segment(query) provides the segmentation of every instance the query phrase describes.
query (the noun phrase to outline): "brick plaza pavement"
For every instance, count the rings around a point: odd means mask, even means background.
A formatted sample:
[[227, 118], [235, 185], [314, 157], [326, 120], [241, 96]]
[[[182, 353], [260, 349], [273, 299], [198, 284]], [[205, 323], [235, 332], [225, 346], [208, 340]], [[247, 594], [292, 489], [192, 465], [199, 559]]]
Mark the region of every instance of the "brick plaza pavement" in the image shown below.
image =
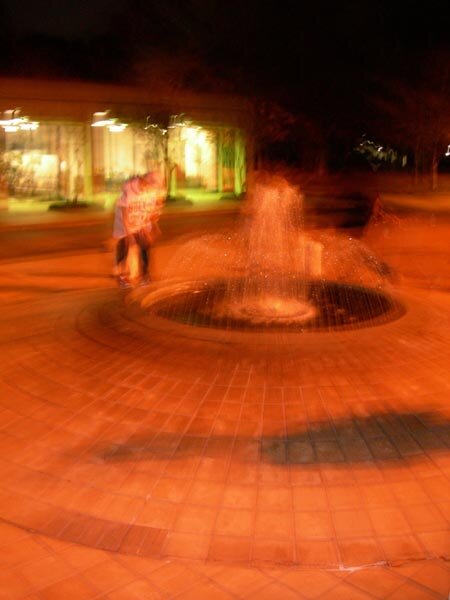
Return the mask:
[[[399, 275], [394, 292], [407, 307], [403, 318], [377, 327], [337, 333], [311, 334], [274, 353], [247, 341], [229, 343], [154, 327], [152, 321], [128, 306], [110, 276], [110, 257], [106, 252], [0, 264], [2, 363], [1, 367], [0, 510], [0, 598], [36, 600], [178, 598], [182, 599], [387, 598], [398, 599], [447, 598], [450, 587], [450, 554], [449, 309], [447, 223], [412, 219], [369, 232], [370, 242]], [[155, 276], [161, 276], [173, 248], [163, 245], [155, 254]]]

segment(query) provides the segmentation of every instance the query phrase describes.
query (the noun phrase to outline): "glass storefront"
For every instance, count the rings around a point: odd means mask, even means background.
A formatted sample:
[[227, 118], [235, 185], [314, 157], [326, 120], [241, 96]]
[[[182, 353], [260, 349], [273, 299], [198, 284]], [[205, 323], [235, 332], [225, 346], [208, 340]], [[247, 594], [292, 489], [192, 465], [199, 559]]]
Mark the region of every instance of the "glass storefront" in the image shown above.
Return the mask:
[[176, 176], [176, 184], [178, 188], [197, 188], [205, 190], [217, 190], [217, 158], [218, 138], [217, 131], [196, 126], [188, 126], [175, 127], [168, 130], [168, 155], [170, 168], [175, 170]]
[[[125, 180], [134, 175], [156, 170], [166, 174], [168, 185], [168, 194], [174, 197], [213, 193], [241, 194], [245, 179], [245, 146], [243, 133], [235, 128], [195, 123], [188, 121], [174, 123], [166, 129], [155, 125], [145, 126], [131, 123], [109, 126], [93, 126], [89, 123], [47, 122], [34, 122], [35, 128], [28, 129], [0, 127], [0, 172], [3, 194], [11, 198], [28, 198], [95, 199], [109, 203], [117, 194]], [[108, 113], [95, 113], [102, 116]]]
[[94, 193], [98, 193], [118, 190], [126, 179], [135, 174], [144, 173], [154, 169], [163, 171], [165, 160], [165, 138], [160, 131], [152, 130], [148, 132], [141, 128], [131, 126], [119, 131], [111, 131], [106, 127], [92, 129], [93, 174]]
[[36, 129], [32, 130], [3, 131], [1, 135], [0, 146], [1, 173], [4, 187], [6, 187], [9, 196], [18, 198], [42, 196], [75, 198], [84, 194], [84, 128], [82, 124], [40, 123]]
[[245, 160], [244, 141], [242, 133], [238, 129], [218, 127], [189, 123], [169, 126], [168, 130], [157, 127], [144, 128], [131, 125], [121, 130], [111, 131], [106, 127], [94, 127], [92, 133], [94, 193], [118, 191], [124, 180], [135, 174], [144, 173], [150, 170], [156, 170], [166, 174], [170, 185], [169, 193], [172, 195], [181, 194], [185, 195], [192, 191], [241, 193], [245, 174]]

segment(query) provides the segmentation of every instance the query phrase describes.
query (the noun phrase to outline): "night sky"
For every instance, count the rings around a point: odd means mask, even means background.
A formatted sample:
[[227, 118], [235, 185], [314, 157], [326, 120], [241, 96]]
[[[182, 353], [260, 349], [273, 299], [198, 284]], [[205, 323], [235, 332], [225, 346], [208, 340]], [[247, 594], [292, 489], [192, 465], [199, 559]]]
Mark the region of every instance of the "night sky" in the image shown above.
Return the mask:
[[20, 35], [36, 33], [58, 36], [65, 38], [76, 38], [82, 36], [105, 32], [109, 24], [107, 16], [110, 12], [115, 10], [120, 6], [120, 2], [111, 2], [111, 0], [92, 0], [88, 2], [79, 2], [72, 0], [51, 0], [39, 1], [22, 0], [22, 2], [5, 4], [12, 27]]
[[107, 40], [111, 63], [121, 66], [143, 54], [157, 51], [195, 54], [219, 70], [233, 69], [242, 71], [253, 79], [302, 84], [304, 80], [316, 75], [319, 69], [327, 76], [353, 74], [369, 69], [383, 69], [400, 68], [414, 54], [448, 43], [450, 22], [448, 1], [414, 2], [352, 0], [303, 2], [298, 0], [102, 0], [83, 2], [72, 0], [19, 0], [14, 3], [1, 0], [0, 11], [6, 34], [3, 44], [10, 44], [17, 57], [20, 44], [35, 44], [36, 53], [41, 52], [46, 43], [73, 46], [73, 56], [66, 55], [65, 60], [69, 75], [73, 64], [82, 73], [83, 61], [77, 64], [76, 50], [84, 45], [92, 47]]

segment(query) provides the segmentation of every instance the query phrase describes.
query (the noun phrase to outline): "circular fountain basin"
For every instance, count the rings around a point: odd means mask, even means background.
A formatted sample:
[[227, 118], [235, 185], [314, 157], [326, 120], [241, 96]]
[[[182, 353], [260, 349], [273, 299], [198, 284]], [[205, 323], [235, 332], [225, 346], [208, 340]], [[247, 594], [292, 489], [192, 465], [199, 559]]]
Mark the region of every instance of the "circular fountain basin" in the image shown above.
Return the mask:
[[[238, 293], [235, 298], [229, 296], [229, 285], [222, 280], [169, 285], [149, 293], [141, 300], [141, 305], [151, 314], [166, 320], [196, 327], [248, 331], [270, 331], [315, 332], [370, 327], [398, 319], [404, 312], [402, 305], [394, 298], [382, 290], [333, 281], [308, 281], [303, 284], [301, 296], [286, 298], [263, 293], [243, 299]], [[239, 290], [239, 281], [234, 285]]]

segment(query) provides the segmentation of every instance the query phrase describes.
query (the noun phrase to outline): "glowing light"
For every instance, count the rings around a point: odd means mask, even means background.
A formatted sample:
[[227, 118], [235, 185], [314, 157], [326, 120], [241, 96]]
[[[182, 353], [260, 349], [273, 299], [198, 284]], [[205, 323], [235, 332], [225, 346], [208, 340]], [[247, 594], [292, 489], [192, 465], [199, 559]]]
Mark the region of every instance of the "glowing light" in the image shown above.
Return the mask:
[[159, 125], [156, 123], [150, 121], [150, 116], [147, 116], [146, 123], [145, 127], [144, 128], [145, 130], [154, 129], [159, 129]]
[[186, 127], [190, 125], [191, 123], [190, 119], [188, 119], [184, 113], [182, 113], [178, 115], [171, 115], [168, 127], [170, 128], [181, 127]]
[[117, 118], [113, 118], [108, 116], [110, 111], [103, 111], [101, 112], [95, 112], [93, 115], [93, 122], [91, 126], [96, 128], [107, 127], [110, 132], [115, 133], [124, 131], [128, 125], [124, 123], [120, 123]]
[[110, 132], [120, 132], [124, 131], [127, 126], [127, 124], [123, 123], [114, 123], [110, 125], [109, 124], [108, 128]]
[[[5, 160], [14, 167], [19, 169], [23, 169], [28, 173], [33, 175], [33, 179], [37, 187], [42, 183], [44, 184], [56, 180], [58, 169], [58, 157], [53, 154], [44, 154], [37, 150], [18, 154], [17, 151], [8, 151], [4, 153]], [[64, 170], [62, 163], [61, 170]]]
[[112, 119], [108, 118], [109, 111], [105, 111], [101, 112], [95, 112], [93, 115], [93, 123], [90, 125], [93, 127], [102, 127], [107, 126], [113, 122]]
[[10, 133], [14, 133], [20, 130], [27, 131], [31, 131], [36, 130], [39, 126], [39, 122], [35, 121], [30, 121], [29, 117], [25, 116], [20, 116], [20, 109], [12, 109], [4, 111], [3, 116], [4, 117], [0, 122], [0, 126], [2, 126], [5, 132]]
[[195, 127], [184, 127], [182, 131], [182, 138], [185, 142], [185, 169], [187, 177], [196, 177], [200, 176], [202, 163], [212, 161], [212, 146], [206, 131], [197, 126]]
[[22, 130], [26, 130], [31, 131], [35, 130], [39, 127], [39, 123], [37, 122], [25, 121], [20, 124], [20, 129]]
[[446, 157], [450, 156], [450, 145], [449, 143], [447, 150], [445, 154], [445, 156], [448, 156]]
[[104, 120], [96, 122], [91, 124], [92, 127], [103, 127], [108, 126], [114, 123], [112, 120], [108, 119], [109, 120]]

